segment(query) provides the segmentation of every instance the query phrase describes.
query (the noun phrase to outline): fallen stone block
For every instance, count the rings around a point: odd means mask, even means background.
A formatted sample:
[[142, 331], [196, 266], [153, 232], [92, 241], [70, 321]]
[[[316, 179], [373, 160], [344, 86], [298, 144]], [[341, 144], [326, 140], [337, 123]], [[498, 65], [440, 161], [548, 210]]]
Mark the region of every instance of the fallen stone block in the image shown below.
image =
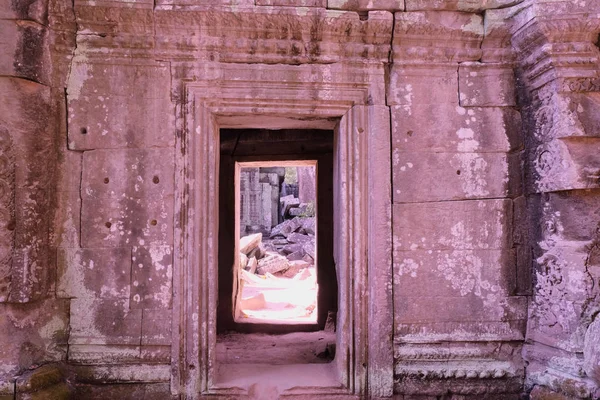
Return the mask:
[[266, 249], [264, 245], [262, 243], [258, 243], [260, 244], [252, 250], [248, 255], [249, 258], [256, 257], [254, 258], [259, 259], [263, 258], [266, 253]]
[[262, 233], [257, 233], [251, 235], [245, 236], [240, 239], [239, 246], [239, 251], [247, 255], [253, 250], [261, 243], [262, 239]]
[[314, 265], [314, 258], [309, 255], [310, 254], [305, 254], [302, 258], [302, 260], [310, 264], [310, 265]]
[[282, 249], [282, 252], [286, 255], [293, 253], [295, 253], [303, 250], [303, 245], [300, 243], [291, 243], [293, 244], [289, 244], [285, 245]]
[[302, 260], [304, 259], [302, 258], [306, 255], [303, 249], [300, 250], [292, 253], [291, 253], [286, 256], [287, 260], [291, 261]]
[[314, 259], [315, 257], [315, 246], [313, 242], [311, 241], [310, 241], [303, 244], [303, 248], [304, 252], [310, 256]]
[[315, 235], [316, 229], [316, 218], [314, 217], [306, 217], [308, 218], [303, 218], [300, 220], [301, 226], [301, 233], [304, 233], [308, 235]]
[[302, 226], [302, 222], [301, 222], [300, 218], [296, 217], [290, 220], [286, 220], [280, 224], [274, 227], [271, 231], [270, 237], [272, 238], [278, 236], [287, 237], [290, 233], [294, 232]]
[[253, 257], [251, 257], [248, 261], [248, 262], [245, 269], [251, 273], [252, 274], [254, 274], [256, 271], [258, 263], [257, 258]]
[[284, 256], [277, 254], [270, 253], [270, 254], [263, 258], [258, 263], [257, 273], [264, 276], [267, 272], [272, 274], [286, 269], [289, 267], [288, 260]]
[[248, 258], [244, 253], [240, 253], [239, 258], [240, 262], [239, 267], [243, 269], [246, 268], [249, 259]]
[[287, 241], [290, 243], [295, 243], [299, 244], [301, 243], [305, 243], [311, 240], [311, 239], [312, 238], [307, 235], [295, 232], [292, 233], [287, 236]]
[[298, 207], [293, 207], [288, 210], [288, 214], [291, 216], [300, 216], [305, 215], [308, 211], [308, 204], [304, 203], [297, 206]]
[[302, 260], [295, 260], [290, 262], [289, 263], [289, 268], [282, 273], [281, 276], [287, 278], [293, 278], [303, 269], [309, 267], [309, 264]]

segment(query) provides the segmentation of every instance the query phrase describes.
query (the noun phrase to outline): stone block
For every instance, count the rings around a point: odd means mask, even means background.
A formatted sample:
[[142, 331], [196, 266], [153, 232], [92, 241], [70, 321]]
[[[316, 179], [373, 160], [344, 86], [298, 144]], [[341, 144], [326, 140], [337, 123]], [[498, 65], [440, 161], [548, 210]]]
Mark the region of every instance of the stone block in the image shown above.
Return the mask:
[[512, 245], [512, 201], [507, 199], [495, 199], [493, 200], [481, 200], [442, 202], [399, 204], [393, 205], [393, 218], [394, 250], [441, 249], [510, 249]]
[[71, 365], [70, 370], [77, 378], [77, 383], [94, 384], [105, 384], [109, 382], [127, 382], [127, 384], [138, 382], [148, 383], [153, 382], [168, 382], [171, 375], [170, 366], [153, 364], [139, 363], [131, 365], [126, 364], [118, 365]]
[[0, 331], [5, 339], [0, 348], [0, 363], [4, 376], [13, 376], [24, 370], [28, 369], [35, 365], [40, 365], [45, 363], [66, 361], [66, 344], [69, 333], [69, 302], [65, 300], [48, 299], [32, 303], [24, 304], [0, 304]]
[[171, 358], [171, 347], [167, 345], [163, 345], [153, 346], [146, 345], [141, 347], [140, 352], [140, 357], [143, 362], [151, 363], [156, 364], [170, 364]]
[[151, 65], [121, 65], [95, 64], [73, 61], [70, 77], [67, 88], [68, 98], [68, 145], [70, 150], [86, 150], [107, 148], [144, 147], [173, 147], [175, 135], [170, 133], [174, 124], [174, 108], [170, 98], [170, 72], [168, 67], [163, 64]]
[[437, 10], [445, 10], [469, 12], [480, 12], [489, 9], [503, 8], [520, 3], [523, 0], [406, 0], [406, 11]]
[[401, 152], [394, 148], [393, 155], [393, 199], [395, 203], [415, 202], [512, 197], [520, 194], [521, 186], [520, 154], [507, 155], [502, 153], [425, 153]]
[[257, 233], [242, 237], [239, 242], [239, 251], [244, 254], [248, 255], [261, 244], [262, 238], [262, 233]]
[[83, 174], [81, 180], [81, 196], [92, 199], [102, 199], [107, 198], [120, 199], [125, 197], [161, 199], [173, 194], [174, 186], [174, 152], [172, 148], [163, 149], [131, 149], [97, 150], [85, 152], [83, 158]]
[[91, 344], [96, 345], [139, 345], [141, 338], [141, 331], [142, 309], [129, 309], [129, 299], [99, 299], [79, 298], [71, 300], [70, 320], [71, 324], [71, 330], [69, 340], [69, 345]]
[[285, 270], [289, 267], [289, 263], [287, 258], [283, 256], [278, 254], [269, 254], [262, 259], [258, 261], [257, 273], [261, 275], [265, 275], [267, 273], [274, 273]]
[[128, 299], [130, 295], [130, 285], [132, 272], [131, 265], [131, 248], [110, 248], [84, 249], [70, 248], [68, 249], [58, 249], [57, 296], [69, 298], [108, 299]]
[[589, 149], [600, 147], [600, 138], [582, 137], [570, 137], [572, 138], [557, 139], [541, 144], [531, 151], [529, 155], [532, 170], [526, 182], [527, 189], [533, 193], [560, 191], [578, 189], [591, 189], [600, 188], [600, 152], [590, 152]]
[[513, 69], [509, 66], [498, 64], [466, 63], [461, 63], [459, 67], [459, 94], [460, 106], [467, 107], [479, 106], [483, 107], [498, 106], [516, 106], [515, 80]]
[[325, 8], [327, 5], [327, 0], [256, 0], [256, 6], [281, 6], [304, 7], [318, 7]]
[[15, 20], [28, 20], [35, 21], [43, 25], [47, 23], [48, 13], [48, 0], [31, 0], [33, 1], [3, 2], [0, 5], [0, 19]]
[[16, 188], [22, 188], [35, 189], [44, 188], [54, 181], [55, 165], [56, 159], [53, 128], [55, 124], [50, 115], [51, 101], [52, 103], [51, 91], [49, 87], [24, 79], [2, 77], [0, 81], [0, 104], [4, 104], [0, 111], [0, 133], [4, 130], [9, 134], [10, 142], [8, 148], [11, 162], [14, 162], [14, 183]]
[[[490, 319], [478, 321], [427, 322], [423, 323], [395, 321], [395, 338], [400, 341], [408, 343], [416, 343], [444, 341], [483, 341], [487, 340], [492, 341], [523, 341], [525, 337], [524, 333], [527, 321], [524, 317], [523, 319], [507, 319], [500, 321], [490, 321]], [[525, 307], [525, 301], [521, 303]]]
[[54, 214], [53, 222], [50, 227], [50, 239], [49, 244], [54, 247], [73, 248], [80, 246], [80, 231], [81, 223], [80, 219], [81, 213], [81, 200], [79, 191], [71, 191], [67, 192], [56, 192], [56, 198], [57, 208]]
[[170, 309], [172, 302], [172, 294], [173, 252], [171, 246], [156, 246], [150, 247], [138, 246], [134, 246], [132, 253], [132, 270], [131, 277], [132, 281], [130, 305], [132, 309], [144, 308], [151, 309]]
[[417, 324], [430, 323], [434, 324], [439, 323], [470, 322], [480, 324], [485, 324], [489, 322], [501, 322], [513, 319], [526, 319], [527, 309], [526, 304], [528, 300], [524, 297], [505, 297], [501, 299], [496, 299], [487, 302], [474, 294], [462, 296], [409, 296], [399, 295], [394, 297], [395, 308], [397, 312], [394, 319], [396, 324], [413, 323]]
[[459, 105], [458, 90], [458, 75], [456, 66], [413, 65], [399, 65], [393, 64], [391, 71], [389, 85], [387, 92], [387, 103], [391, 106], [397, 105], [402, 107], [409, 115], [413, 111], [424, 105], [439, 104], [444, 104], [455, 107]]
[[[468, 61], [478, 61], [482, 56], [481, 46], [484, 32], [483, 19], [481, 15], [450, 11], [414, 11], [412, 12], [396, 12], [394, 20], [393, 51], [393, 58], [395, 63], [429, 66], [433, 64], [445, 64], [450, 68], [457, 63]], [[437, 86], [432, 85], [428, 88], [432, 92], [437, 92], [431, 89]]]
[[585, 336], [583, 352], [584, 358], [584, 362], [583, 367], [587, 375], [594, 380], [597, 385], [600, 385], [600, 349], [598, 345], [600, 342], [600, 319], [597, 319], [588, 326]]
[[76, 388], [76, 395], [78, 399], [95, 400], [104, 400], [108, 398], [113, 399], [133, 399], [156, 400], [177, 400], [178, 395], [172, 395], [170, 389], [169, 383], [110, 383], [112, 384], [92, 385], [78, 385]]
[[356, 11], [381, 10], [396, 11], [400, 11], [404, 10], [404, 6], [405, 0], [327, 0], [327, 9], [334, 9]]
[[532, 250], [530, 246], [524, 245], [516, 246], [516, 284], [515, 295], [532, 295], [533, 263]]
[[70, 388], [65, 383], [65, 378], [61, 369], [57, 364], [47, 364], [32, 371], [27, 372], [16, 379], [16, 395], [15, 400], [67, 400], [71, 398]]
[[502, 302], [504, 298], [513, 294], [515, 285], [515, 256], [514, 251], [508, 250], [429, 250], [399, 251], [394, 253], [394, 284], [396, 292], [406, 296], [416, 296], [420, 294], [433, 293], [437, 296], [451, 297], [456, 296], [474, 296], [486, 306]]
[[392, 123], [392, 147], [398, 151], [431, 152], [510, 152], [522, 148], [521, 121], [520, 113], [512, 108], [486, 107], [463, 108], [457, 105], [443, 103], [441, 104], [425, 104], [414, 107], [396, 106], [391, 107]]
[[597, 237], [600, 224], [600, 190], [580, 190], [576, 191], [571, 191], [552, 193], [547, 194], [544, 202], [538, 205], [542, 210], [540, 217], [539, 224], [542, 227], [541, 232], [541, 239], [548, 240], [556, 240], [557, 236], [566, 241], [590, 241]]
[[171, 310], [159, 309], [144, 309], [142, 317], [142, 333], [141, 342], [142, 346], [148, 345], [159, 346], [171, 346]]
[[70, 362], [74, 364], [108, 364], [131, 363], [139, 363], [140, 359], [140, 346], [126, 345], [109, 345], [75, 344], [70, 344], [68, 353]]
[[84, 198], [82, 206], [82, 220], [86, 223], [82, 225], [81, 240], [82, 247], [122, 247], [136, 245], [156, 246], [173, 245], [173, 196], [167, 196], [162, 199], [125, 197], [118, 199], [105, 199], [93, 200]]
[[47, 28], [37, 23], [23, 20], [12, 20], [0, 19], [0, 53], [6, 55], [0, 59], [0, 75], [19, 77], [46, 85], [50, 85], [51, 75], [51, 66], [50, 53], [48, 45], [48, 35]]

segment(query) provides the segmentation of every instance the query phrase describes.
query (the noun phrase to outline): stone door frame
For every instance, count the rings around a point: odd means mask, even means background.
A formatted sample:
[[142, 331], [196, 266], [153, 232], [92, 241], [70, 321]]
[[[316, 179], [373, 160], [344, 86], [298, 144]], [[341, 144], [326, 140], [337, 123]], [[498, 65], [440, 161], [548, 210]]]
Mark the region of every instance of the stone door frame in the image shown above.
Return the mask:
[[[336, 358], [334, 362], [343, 387], [317, 393], [339, 397], [390, 397], [393, 393], [391, 222], [391, 178], [389, 109], [385, 105], [373, 105], [373, 93], [383, 93], [383, 66], [355, 67], [358, 71], [349, 71], [351, 67], [335, 65], [274, 66], [220, 65], [213, 69], [205, 68], [205, 78], [182, 82], [181, 131], [176, 146], [174, 271], [173, 275], [172, 392], [186, 399], [196, 399], [206, 395], [244, 395], [233, 389], [216, 389], [214, 385], [218, 284], [218, 229], [219, 129], [235, 127], [288, 128], [334, 128], [334, 256], [337, 263], [339, 298]], [[282, 80], [283, 76], [295, 76], [295, 82]], [[314, 388], [294, 393], [316, 393]], [[374, 98], [383, 104], [385, 99]]]

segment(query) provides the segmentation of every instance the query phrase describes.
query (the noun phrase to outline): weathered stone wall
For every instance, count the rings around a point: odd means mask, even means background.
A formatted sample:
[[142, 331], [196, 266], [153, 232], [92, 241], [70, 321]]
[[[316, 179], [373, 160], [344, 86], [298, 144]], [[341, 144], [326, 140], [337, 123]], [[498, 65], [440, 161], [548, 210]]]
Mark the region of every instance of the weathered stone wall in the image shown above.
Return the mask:
[[[0, 7], [0, 93], [0, 366], [0, 396], [20, 391], [14, 377], [43, 363], [64, 361], [83, 398], [101, 397], [106, 389], [130, 398], [185, 394], [196, 364], [182, 365], [185, 351], [212, 343], [205, 337], [185, 337], [186, 324], [209, 321], [202, 302], [188, 319], [181, 304], [203, 291], [182, 280], [185, 248], [180, 238], [184, 227], [197, 221], [201, 235], [211, 235], [198, 207], [212, 209], [214, 182], [206, 182], [201, 193], [191, 193], [192, 171], [210, 171], [212, 139], [198, 140], [198, 154], [188, 154], [191, 138], [201, 138], [200, 126], [264, 128], [350, 128], [348, 142], [365, 140], [360, 107], [377, 122], [368, 125], [390, 137], [389, 166], [378, 159], [361, 160], [361, 154], [338, 153], [369, 166], [368, 171], [391, 170], [391, 197], [382, 186], [355, 196], [379, 197], [387, 230], [367, 230], [369, 248], [381, 248], [393, 261], [381, 270], [372, 269], [367, 284], [382, 282], [393, 304], [385, 303], [386, 293], [364, 291], [374, 300], [371, 334], [389, 338], [391, 345], [367, 340], [369, 381], [356, 383], [355, 394], [400, 398], [478, 398], [517, 399], [524, 391], [541, 400], [553, 395], [584, 399], [598, 396], [600, 240], [600, 77], [599, 60], [600, 6], [596, 0], [452, 0], [307, 1], [265, 0], [95, 0], [16, 0]], [[202, 264], [211, 261], [199, 244]], [[385, 257], [368, 264], [380, 266]], [[353, 221], [369, 221], [360, 214]]]
[[[57, 27], [61, 24], [53, 14], [59, 6], [45, 1], [13, 1], [0, 4], [0, 158], [0, 335], [2, 345], [0, 349], [0, 397], [12, 397], [15, 391], [14, 377], [25, 370], [48, 362], [65, 360], [67, 349], [69, 302], [55, 297], [56, 261], [56, 248], [53, 225], [55, 208], [58, 201], [59, 160], [63, 151], [58, 144], [63, 121], [64, 92], [63, 83], [60, 79], [61, 59], [56, 49], [66, 45], [64, 39], [51, 30], [50, 25]], [[66, 16], [73, 11], [65, 9]]]

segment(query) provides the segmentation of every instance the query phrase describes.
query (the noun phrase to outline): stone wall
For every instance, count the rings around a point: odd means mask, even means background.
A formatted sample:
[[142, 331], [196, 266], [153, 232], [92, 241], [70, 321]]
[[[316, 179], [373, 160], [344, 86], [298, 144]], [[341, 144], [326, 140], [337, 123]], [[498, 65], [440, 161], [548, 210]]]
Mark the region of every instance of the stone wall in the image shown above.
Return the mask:
[[[365, 356], [365, 380], [354, 383], [347, 397], [517, 399], [524, 392], [536, 399], [558, 398], [589, 399], [600, 394], [599, 350], [600, 206], [600, 71], [599, 62], [600, 4], [594, 0], [380, 0], [376, 1], [276, 0], [14, 0], [0, 6], [0, 244], [0, 397], [20, 392], [18, 381], [42, 364], [58, 362], [81, 397], [100, 398], [110, 391], [126, 398], [195, 396], [211, 382], [194, 382], [196, 364], [183, 362], [213, 339], [187, 334], [210, 324], [212, 312], [198, 299], [196, 310], [183, 307], [188, 298], [211, 299], [208, 282], [193, 288], [183, 277], [198, 275], [186, 262], [185, 226], [198, 225], [200, 264], [210, 264], [215, 234], [206, 214], [215, 209], [214, 145], [215, 127], [336, 129], [336, 169], [350, 158], [356, 169], [334, 179], [343, 185], [369, 181], [344, 204], [374, 204], [369, 213], [347, 216], [364, 237], [365, 250], [352, 255], [352, 266], [367, 260], [369, 274], [355, 277], [364, 302], [352, 306], [366, 315], [367, 333], [356, 339], [357, 357]], [[382, 171], [391, 175], [391, 194], [386, 186], [369, 186]], [[371, 154], [389, 154], [389, 161]], [[213, 177], [196, 183], [197, 176]]]

